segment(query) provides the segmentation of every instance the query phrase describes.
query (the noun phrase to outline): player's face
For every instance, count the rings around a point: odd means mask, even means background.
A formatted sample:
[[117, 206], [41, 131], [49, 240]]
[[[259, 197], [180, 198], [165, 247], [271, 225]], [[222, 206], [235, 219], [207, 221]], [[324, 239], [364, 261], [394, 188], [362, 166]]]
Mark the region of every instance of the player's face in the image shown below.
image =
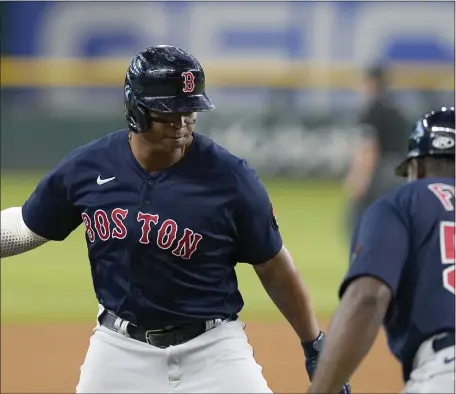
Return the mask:
[[164, 113], [154, 112], [150, 114], [151, 119], [152, 119], [150, 131], [147, 135], [149, 141], [161, 145], [166, 151], [172, 151], [180, 149], [191, 141], [191, 135], [194, 130], [197, 116], [197, 112], [181, 113]]

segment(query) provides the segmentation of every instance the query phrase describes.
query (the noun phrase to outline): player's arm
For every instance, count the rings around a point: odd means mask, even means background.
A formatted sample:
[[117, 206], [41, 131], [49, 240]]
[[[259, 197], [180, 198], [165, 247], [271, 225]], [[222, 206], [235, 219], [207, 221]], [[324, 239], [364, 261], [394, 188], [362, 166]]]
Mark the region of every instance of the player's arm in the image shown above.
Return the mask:
[[332, 320], [313, 380], [308, 393], [337, 393], [341, 384], [353, 374], [370, 349], [377, 335], [392, 299], [395, 295], [408, 252], [408, 237], [407, 224], [398, 210], [385, 200], [381, 200], [369, 208], [362, 220], [357, 242], [354, 241], [353, 260], [348, 273], [340, 289], [341, 302]]
[[243, 177], [239, 180], [240, 184], [238, 188], [240, 195], [236, 220], [239, 239], [238, 261], [245, 262], [253, 265], [258, 276], [267, 293], [278, 308], [290, 323], [302, 341], [314, 341], [318, 336], [320, 332], [311, 304], [309, 295], [299, 272], [290, 254], [283, 244], [277, 221], [267, 192], [255, 173], [244, 164]]
[[66, 176], [71, 155], [60, 163], [48, 174], [41, 180], [34, 191], [22, 207], [14, 207], [6, 209], [1, 212], [1, 258], [8, 257], [29, 251], [51, 240], [59, 241], [65, 239], [81, 222], [81, 217], [78, 211], [72, 203], [66, 180]]
[[315, 340], [318, 336], [320, 332], [318, 324], [311, 302], [309, 294], [302, 278], [290, 254], [286, 248], [282, 247], [278, 254], [268, 261], [264, 263], [255, 265], [254, 268], [265, 290], [271, 299], [293, 328], [299, 337], [303, 342], [310, 342]]
[[1, 248], [0, 253], [2, 258], [13, 256], [26, 252], [46, 243], [48, 240], [36, 234], [28, 228], [23, 219], [21, 207], [12, 207], [1, 211]]
[[[299, 272], [290, 255], [283, 244], [278, 225], [267, 192], [253, 171], [244, 171], [243, 183], [237, 186], [240, 193], [240, 205], [235, 219], [239, 238], [238, 261], [249, 263], [254, 266], [256, 272], [264, 288], [272, 300], [294, 329], [301, 340], [305, 356], [305, 366], [310, 379], [312, 378], [321, 345], [324, 339], [324, 335], [320, 330], [311, 303], [309, 295]], [[341, 392], [349, 394], [351, 389], [348, 384], [342, 384]]]
[[353, 282], [348, 288], [332, 320], [330, 329], [327, 335], [323, 349], [320, 355], [317, 367], [308, 393], [338, 393], [342, 384], [351, 377], [371, 348], [380, 328], [391, 298], [391, 290], [385, 285], [373, 277], [362, 277]]

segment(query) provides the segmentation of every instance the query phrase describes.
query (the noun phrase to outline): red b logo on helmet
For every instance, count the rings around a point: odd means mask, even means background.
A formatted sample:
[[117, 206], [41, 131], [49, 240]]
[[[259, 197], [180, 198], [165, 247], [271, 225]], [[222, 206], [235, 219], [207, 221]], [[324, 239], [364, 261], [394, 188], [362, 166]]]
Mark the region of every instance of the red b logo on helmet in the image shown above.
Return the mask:
[[189, 72], [184, 72], [181, 74], [184, 79], [184, 83], [183, 92], [188, 93], [194, 92], [193, 91], [195, 87], [195, 78], [192, 72], [188, 71]]

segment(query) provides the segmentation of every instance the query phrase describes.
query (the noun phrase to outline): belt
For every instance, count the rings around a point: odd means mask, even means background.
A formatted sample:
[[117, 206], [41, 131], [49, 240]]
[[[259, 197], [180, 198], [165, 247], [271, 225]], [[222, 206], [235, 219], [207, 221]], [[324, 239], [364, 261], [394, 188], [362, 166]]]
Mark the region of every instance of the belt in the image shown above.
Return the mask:
[[432, 345], [434, 352], [438, 352], [449, 347], [454, 346], [455, 346], [455, 333], [453, 332], [446, 332], [446, 333], [439, 335], [435, 338], [433, 340]]
[[187, 325], [160, 330], [149, 330], [135, 325], [117, 316], [111, 312], [104, 310], [99, 318], [100, 325], [118, 333], [153, 346], [164, 349], [170, 346], [175, 346], [189, 341], [209, 330], [221, 324], [237, 319], [237, 317], [231, 317], [224, 319], [218, 319], [188, 324]]

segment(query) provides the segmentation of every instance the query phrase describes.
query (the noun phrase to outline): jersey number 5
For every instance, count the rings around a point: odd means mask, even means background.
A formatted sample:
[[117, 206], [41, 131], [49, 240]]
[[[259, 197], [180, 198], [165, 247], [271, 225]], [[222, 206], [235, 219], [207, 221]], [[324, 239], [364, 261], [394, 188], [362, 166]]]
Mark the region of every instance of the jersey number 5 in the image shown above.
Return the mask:
[[452, 293], [455, 294], [455, 226], [455, 222], [444, 221], [440, 223], [440, 240], [441, 260], [443, 265], [452, 264], [443, 270], [443, 283], [445, 288]]

